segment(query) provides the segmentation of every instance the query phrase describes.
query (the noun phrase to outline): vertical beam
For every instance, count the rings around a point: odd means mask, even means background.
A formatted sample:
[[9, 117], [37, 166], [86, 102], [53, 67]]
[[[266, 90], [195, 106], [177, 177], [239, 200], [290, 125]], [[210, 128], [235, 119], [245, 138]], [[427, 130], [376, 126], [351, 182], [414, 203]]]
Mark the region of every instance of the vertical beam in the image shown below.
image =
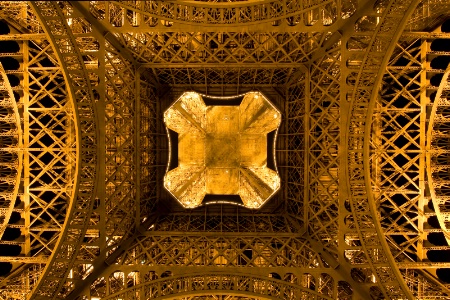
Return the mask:
[[[424, 231], [424, 225], [427, 221], [424, 210], [425, 206], [428, 204], [425, 192], [427, 186], [426, 173], [426, 144], [427, 114], [427, 107], [430, 103], [430, 100], [427, 96], [426, 92], [428, 84], [426, 68], [427, 70], [427, 58], [428, 42], [425, 38], [422, 42], [420, 57], [422, 71], [420, 75], [420, 104], [421, 108], [420, 117], [420, 144], [421, 154], [419, 160], [419, 195], [418, 208], [421, 215], [418, 219], [418, 228], [419, 240], [417, 243], [417, 257], [418, 261], [427, 260], [426, 253], [423, 247], [423, 242], [427, 239], [427, 235]], [[417, 294], [421, 299], [424, 295], [423, 285], [419, 284]]]
[[310, 157], [309, 153], [310, 145], [310, 108], [311, 76], [310, 72], [311, 70], [310, 65], [305, 68], [305, 93], [304, 116], [304, 154], [304, 201], [303, 214], [304, 222], [303, 229], [305, 233], [308, 229], [309, 217], [310, 184], [309, 167], [310, 169]]
[[105, 80], [106, 72], [106, 59], [105, 38], [93, 27], [93, 34], [97, 37], [99, 44], [99, 48], [96, 53], [98, 60], [98, 66], [96, 70], [99, 79], [98, 86], [94, 88], [98, 94], [98, 98], [95, 102], [97, 113], [96, 119], [99, 130], [103, 133], [98, 136], [98, 162], [99, 167], [98, 182], [101, 183], [97, 191], [96, 197], [95, 201], [100, 205], [97, 209], [100, 219], [97, 228], [99, 235], [98, 245], [100, 249], [100, 257], [106, 258], [107, 239], [106, 224], [106, 188], [105, 184], [106, 180], [106, 135], [107, 135], [105, 122], [106, 114], [106, 84]]
[[29, 169], [30, 161], [29, 152], [25, 149], [29, 148], [29, 134], [30, 130], [29, 125], [29, 109], [28, 111], [30, 97], [29, 84], [29, 44], [28, 46], [29, 41], [23, 41], [22, 45], [23, 59], [23, 86], [24, 88], [22, 100], [23, 102], [23, 119], [24, 133], [23, 137], [24, 159], [23, 163], [24, 167], [23, 179], [24, 191], [23, 195], [24, 209], [24, 219], [25, 223], [24, 226], [27, 232], [25, 236], [25, 242], [23, 252], [27, 257], [30, 253], [30, 235], [29, 231], [30, 225], [30, 194], [28, 190], [30, 183], [30, 167]]
[[141, 73], [140, 69], [137, 69], [135, 75], [135, 83], [136, 93], [134, 107], [135, 116], [134, 117], [134, 126], [135, 130], [134, 135], [134, 141], [135, 149], [134, 154], [136, 174], [135, 182], [136, 186], [135, 203], [136, 210], [135, 223], [135, 227], [138, 228], [140, 224], [141, 210], [140, 203], [141, 195], [140, 191], [141, 191], [140, 185], [141, 181], [141, 149], [140, 145], [141, 123], [141, 113], [140, 109], [141, 95]]

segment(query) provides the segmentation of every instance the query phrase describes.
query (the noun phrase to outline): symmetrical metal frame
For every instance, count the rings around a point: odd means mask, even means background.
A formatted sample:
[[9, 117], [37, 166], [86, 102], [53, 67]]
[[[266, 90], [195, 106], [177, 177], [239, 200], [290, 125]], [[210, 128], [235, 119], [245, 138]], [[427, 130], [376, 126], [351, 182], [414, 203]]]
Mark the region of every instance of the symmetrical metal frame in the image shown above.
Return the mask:
[[[16, 40], [20, 45], [18, 73], [0, 69], [9, 100], [0, 104], [16, 114], [15, 120], [3, 115], [14, 128], [0, 131], [1, 136], [14, 136], [18, 142], [7, 149], [2, 138], [1, 153], [17, 153], [14, 160], [9, 154], [1, 158], [0, 167], [20, 166], [16, 173], [1, 177], [20, 199], [20, 206], [9, 205], [0, 230], [15, 226], [7, 224], [11, 211], [20, 212], [24, 220], [19, 227], [24, 238], [10, 243], [23, 245], [20, 256], [0, 256], [0, 262], [13, 262], [13, 271], [1, 280], [0, 298], [41, 299], [166, 299], [180, 296], [189, 299], [329, 299], [428, 298], [445, 299], [450, 293], [448, 285], [437, 277], [437, 268], [449, 268], [448, 263], [428, 261], [427, 252], [450, 247], [429, 245], [430, 231], [443, 233], [447, 239], [448, 166], [447, 94], [449, 69], [444, 70], [439, 87], [427, 88], [435, 71], [429, 63], [438, 53], [432, 53], [428, 45], [435, 39], [449, 37], [430, 27], [440, 14], [450, 13], [448, 1], [360, 1], [346, 0], [312, 1], [263, 0], [254, 2], [168, 1], [120, 1], [0, 3], [2, 15], [13, 30], [0, 40]], [[162, 111], [186, 89], [219, 96], [239, 94], [255, 89], [263, 91], [284, 115], [277, 142], [276, 155], [282, 186], [280, 192], [258, 211], [228, 205], [212, 205], [186, 211], [168, 196], [162, 187], [168, 148], [162, 117]], [[16, 73], [22, 80], [18, 89], [8, 87], [8, 74]], [[436, 215], [440, 228], [430, 230], [428, 220]], [[14, 90], [20, 96], [14, 102]]]

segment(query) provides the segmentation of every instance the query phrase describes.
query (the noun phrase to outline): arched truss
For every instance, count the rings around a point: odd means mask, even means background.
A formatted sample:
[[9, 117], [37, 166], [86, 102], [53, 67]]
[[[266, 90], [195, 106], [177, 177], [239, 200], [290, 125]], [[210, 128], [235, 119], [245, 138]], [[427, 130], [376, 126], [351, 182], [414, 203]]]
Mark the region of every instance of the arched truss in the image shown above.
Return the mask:
[[[447, 141], [449, 132], [447, 131], [448, 113], [448, 108], [449, 104], [447, 99], [448, 95], [448, 86], [450, 71], [450, 67], [448, 66], [443, 72], [441, 80], [436, 93], [429, 119], [430, 119], [427, 135], [427, 143], [428, 149], [426, 157], [427, 172], [432, 204], [440, 226], [443, 232], [448, 245], [450, 238], [450, 227], [448, 223], [450, 219], [447, 208], [449, 179], [447, 174], [448, 172], [448, 165], [447, 161], [448, 145]], [[447, 38], [450, 36], [443, 34], [442, 38]], [[430, 72], [432, 70], [430, 65]]]
[[[0, 35], [2, 46], [2, 58], [17, 63], [17, 69], [7, 65], [2, 71], [2, 78], [15, 81], [11, 88], [9, 100], [17, 107], [19, 123], [15, 129], [11, 125], [11, 132], [2, 132], [6, 138], [14, 133], [19, 134], [17, 140], [20, 147], [8, 149], [10, 153], [16, 152], [23, 157], [20, 165], [14, 166], [12, 158], [9, 166], [21, 173], [17, 186], [19, 192], [12, 199], [12, 212], [15, 217], [4, 219], [8, 229], [18, 230], [18, 236], [2, 239], [0, 243], [2, 248], [1, 258], [2, 268], [7, 268], [8, 263], [13, 269], [10, 277], [2, 278], [1, 285], [8, 287], [2, 290], [0, 298], [23, 297], [28, 294], [39, 279], [40, 275], [56, 245], [64, 226], [66, 211], [69, 206], [75, 180], [75, 166], [77, 159], [75, 123], [71, 102], [67, 94], [62, 70], [55, 58], [52, 47], [45, 40], [45, 35], [40, 33], [22, 34], [24, 27], [39, 31], [39, 24], [34, 15], [30, 14], [26, 3], [14, 3], [2, 2], [2, 19], [8, 18], [10, 34]], [[13, 254], [9, 253], [11, 248], [20, 251]], [[7, 101], [2, 101], [2, 106], [8, 108]], [[7, 149], [3, 148], [1, 154], [5, 154]], [[8, 166], [8, 164], [2, 164], [2, 168]], [[13, 44], [12, 50], [7, 47]], [[8, 154], [5, 159], [11, 159]], [[2, 89], [6, 88], [6, 83]]]
[[5, 70], [0, 62], [0, 73], [1, 77], [0, 94], [1, 99], [0, 102], [0, 150], [0, 194], [1, 192], [0, 201], [0, 240], [6, 230], [18, 196], [20, 199], [19, 190], [21, 175], [23, 170], [22, 131], [22, 126], [19, 114], [17, 103], [14, 98], [14, 93]]
[[[434, 42], [445, 41], [450, 38], [450, 34], [441, 32], [441, 27], [436, 29], [437, 36], [430, 35], [423, 43], [422, 48], [426, 49], [426, 54], [422, 54], [427, 64], [425, 67], [426, 74], [432, 75], [428, 85], [430, 91], [423, 97], [432, 107], [427, 118], [426, 147], [426, 178], [428, 181], [426, 186], [429, 190], [429, 194], [426, 194], [423, 205], [427, 205], [430, 210], [424, 228], [428, 229], [428, 235], [424, 236], [423, 248], [421, 254], [425, 260], [427, 257], [431, 262], [427, 263], [425, 268], [429, 268], [428, 272], [436, 276], [440, 277], [438, 273], [439, 269], [448, 271], [450, 266], [449, 262], [444, 262], [442, 258], [437, 261], [433, 258], [431, 253], [444, 253], [450, 249], [448, 202], [448, 165], [447, 161], [448, 151], [448, 103], [448, 78], [450, 70], [449, 66], [445, 67], [445, 63], [438, 69], [433, 68], [433, 60], [445, 57], [444, 55], [448, 55], [448, 51], [437, 51], [431, 48]], [[442, 239], [439, 244], [433, 236], [433, 234], [441, 234]], [[441, 80], [438, 83], [434, 82], [435, 77]], [[433, 223], [433, 218], [437, 219], [437, 224]]]
[[[439, 53], [430, 49], [430, 44], [439, 37], [446, 38], [446, 34], [440, 32], [440, 26], [434, 32], [421, 35], [405, 31], [396, 44], [382, 80], [379, 93], [373, 101], [373, 109], [370, 122], [371, 131], [367, 146], [370, 152], [370, 177], [375, 203], [379, 210], [380, 230], [385, 237], [393, 257], [404, 278], [417, 286], [421, 284], [427, 287], [428, 292], [427, 296], [449, 293], [449, 289], [435, 278], [438, 268], [447, 268], [449, 264], [442, 259], [428, 257], [430, 252], [448, 249], [448, 241], [437, 246], [430, 236], [447, 230], [440, 222], [446, 216], [432, 206], [437, 201], [434, 191], [433, 175], [443, 169], [435, 165], [430, 158], [439, 153], [443, 149], [432, 150], [435, 146], [431, 141], [435, 132], [438, 137], [441, 133], [434, 130], [433, 124], [437, 119], [431, 106], [433, 99], [429, 96], [437, 92], [433, 107], [438, 107], [442, 101], [441, 92], [446, 83], [446, 76], [444, 70], [431, 69], [430, 63]], [[432, 79], [435, 74], [443, 74], [439, 89]], [[414, 297], [421, 298], [426, 297], [424, 293], [417, 289], [412, 289]], [[434, 216], [437, 220], [435, 225], [431, 220]], [[438, 200], [442, 205], [446, 201]]]
[[178, 300], [216, 300], [220, 299], [235, 300], [252, 300], [265, 299], [267, 298], [262, 298], [260, 297], [256, 298], [249, 296], [234, 295], [226, 294], [222, 294], [219, 292], [215, 293], [211, 293], [203, 295], [198, 295], [188, 296], [180, 298], [176, 297], [171, 298], [169, 299]]
[[[373, 239], [375, 236], [382, 237], [378, 219], [377, 206], [373, 199], [372, 188], [368, 175], [370, 166], [367, 153], [370, 143], [370, 131], [367, 127], [366, 120], [374, 101], [372, 99], [376, 97], [378, 83], [384, 70], [375, 66], [381, 65], [385, 67], [388, 57], [384, 54], [390, 52], [401, 31], [393, 31], [400, 24], [405, 24], [407, 19], [403, 17], [400, 11], [411, 14], [415, 6], [406, 6], [400, 1], [391, 1], [388, 6], [375, 8], [386, 16], [375, 27], [371, 26], [366, 27], [361, 23], [361, 28], [355, 27], [356, 31], [367, 32], [374, 31], [378, 33], [364, 43], [362, 48], [370, 50], [361, 55], [348, 53], [347, 60], [348, 69], [347, 74], [348, 85], [347, 92], [351, 102], [349, 113], [347, 142], [348, 156], [348, 168], [346, 172], [349, 183], [347, 192], [350, 204], [347, 209], [350, 213], [347, 222], [357, 235], [356, 240], [360, 242], [366, 258], [361, 261], [371, 268], [360, 266], [357, 272], [363, 276], [374, 275], [380, 281], [384, 283], [381, 288], [382, 293], [391, 298], [397, 298], [406, 293], [411, 298], [410, 292], [401, 278], [401, 274], [395, 265], [384, 238]], [[390, 31], [389, 37], [384, 38], [382, 43], [377, 42], [377, 36]], [[351, 68], [353, 64], [361, 66], [360, 72], [351, 74]], [[398, 288], [387, 288], [400, 280]], [[367, 15], [367, 19], [374, 18]], [[391, 268], [386, 268], [386, 263]]]
[[[62, 288], [63, 280], [57, 287], [53, 284], [59, 278], [85, 276], [93, 271], [84, 262], [96, 258], [100, 253], [100, 249], [112, 249], [121, 238], [128, 235], [139, 218], [139, 213], [146, 214], [145, 208], [150, 210], [156, 196], [150, 177], [154, 176], [154, 161], [152, 136], [148, 135], [148, 131], [154, 132], [146, 120], [154, 108], [149, 88], [145, 87], [146, 83], [142, 81], [141, 95], [135, 95], [136, 86], [141, 84], [135, 77], [133, 65], [123, 59], [112, 45], [103, 39], [98, 42], [95, 37], [76, 37], [70, 28], [69, 23], [75, 28], [75, 33], [89, 33], [92, 29], [80, 18], [71, 15], [73, 12], [70, 6], [60, 7], [55, 3], [47, 3], [39, 2], [34, 7], [44, 26], [51, 35], [58, 33], [52, 40], [61, 60], [66, 67], [68, 81], [74, 85], [74, 102], [78, 109], [80, 129], [81, 150], [79, 179], [78, 194], [66, 226], [66, 233], [61, 240], [58, 255], [65, 257], [64, 262], [55, 258], [48, 266], [41, 282], [35, 288], [34, 297], [45, 297], [53, 295], [57, 290]], [[140, 189], [136, 189], [136, 177], [141, 179]], [[136, 176], [136, 170], [142, 162], [143, 170]], [[138, 212], [139, 202], [141, 198], [144, 204], [142, 210]], [[141, 149], [150, 151], [140, 153], [136, 152], [137, 144]], [[99, 127], [104, 130], [102, 135], [97, 131]], [[106, 63], [98, 62], [106, 56]], [[136, 103], [135, 98], [142, 99], [141, 103]], [[99, 150], [101, 155], [99, 160], [96, 158]], [[62, 21], [55, 23], [55, 17]], [[139, 115], [135, 111], [141, 112], [143, 117]], [[141, 129], [141, 120], [145, 128]], [[100, 236], [108, 238], [100, 240]]]
[[[121, 264], [119, 272], [130, 273], [127, 266], [136, 258], [136, 248], [155, 260], [163, 254], [166, 258], [156, 262], [156, 268], [189, 273], [190, 269], [183, 270], [178, 267], [189, 261], [194, 268], [218, 267], [219, 261], [235, 268], [238, 277], [251, 269], [237, 263], [238, 255], [248, 264], [261, 268], [258, 258], [266, 252], [275, 269], [281, 270], [283, 261], [293, 261], [286, 253], [301, 250], [292, 246], [309, 244], [320, 266], [320, 272], [336, 281], [333, 290], [319, 292], [332, 298], [361, 297], [409, 298], [426, 296], [447, 297], [432, 276], [424, 276], [397, 252], [403, 245], [381, 238], [395, 222], [385, 225], [382, 220], [392, 220], [385, 214], [379, 214], [377, 209], [381, 202], [376, 190], [371, 167], [376, 159], [370, 132], [377, 100], [377, 88], [401, 30], [412, 12], [411, 26], [423, 30], [422, 22], [435, 19], [435, 15], [423, 16], [428, 4], [424, 3], [413, 13], [416, 2], [404, 1], [369, 2], [333, 23], [333, 32], [328, 32], [321, 19], [331, 3], [320, 1], [308, 12], [301, 10], [298, 25], [289, 28], [281, 24], [271, 31], [260, 30], [269, 23], [248, 21], [255, 31], [240, 33], [224, 29], [219, 21], [216, 29], [209, 31], [175, 20], [172, 15], [152, 16], [142, 7], [134, 10], [119, 2], [97, 3], [36, 2], [33, 7], [54, 47], [72, 95], [79, 133], [78, 180], [59, 243], [39, 282], [34, 287], [33, 299], [52, 297], [74, 299], [79, 296], [108, 296], [113, 292], [100, 288], [114, 283], [108, 274], [116, 263]], [[256, 87], [267, 90], [285, 115], [277, 148], [277, 159], [284, 184], [283, 190], [266, 210], [256, 217], [237, 211], [208, 208], [192, 213], [176, 210], [164, 217], [153, 215], [158, 200], [166, 200], [158, 182], [165, 164], [163, 152], [166, 148], [159, 113], [162, 107], [187, 87], [205, 93], [234, 94]], [[187, 230], [191, 234], [185, 238], [183, 253], [172, 253], [179, 241], [176, 235]], [[254, 238], [255, 232], [266, 226], [274, 229], [264, 238]], [[151, 34], [140, 23], [159, 18]], [[199, 4], [208, 16], [214, 16], [212, 4]], [[289, 18], [284, 8], [271, 22]], [[305, 27], [306, 15], [317, 19], [316, 25]], [[211, 237], [220, 233], [230, 234], [220, 241]], [[170, 7], [174, 2], [158, 2], [154, 5]], [[203, 239], [205, 249], [196, 249], [199, 239]], [[138, 270], [148, 270], [148, 266], [140, 261]], [[435, 5], [430, 11], [442, 11], [444, 6]], [[236, 231], [242, 223], [246, 224], [244, 232]], [[186, 24], [192, 31], [179, 30]], [[232, 250], [225, 255], [224, 244]], [[309, 260], [304, 256], [299, 261], [304, 264]], [[225, 4], [219, 15], [230, 8]], [[155, 230], [160, 221], [165, 226]], [[180, 9], [166, 12], [179, 14]], [[199, 259], [199, 251], [206, 259]], [[268, 5], [276, 2], [264, 1]]]
[[185, 26], [196, 27], [205, 25], [214, 30], [222, 30], [231, 26], [248, 26], [252, 29], [268, 28], [263, 25], [268, 25], [275, 30], [281, 28], [285, 31], [321, 31], [336, 27], [355, 12], [357, 5], [356, 1], [346, 0], [311, 1], [306, 3], [301, 1], [273, 0], [263, 0], [250, 3], [237, 1], [233, 3], [213, 3], [201, 2], [161, 1], [128, 3], [120, 1], [107, 1], [103, 3], [92, 3], [89, 7], [89, 11], [98, 19], [104, 20], [111, 26], [122, 28], [134, 28], [134, 31], [140, 32], [172, 30], [179, 31]]
[[[428, 151], [427, 160], [427, 173], [430, 186], [431, 199], [440, 225], [444, 232], [447, 243], [450, 238], [449, 233], [450, 226], [448, 226], [449, 218], [446, 206], [448, 198], [447, 190], [448, 180], [446, 173], [448, 166], [446, 163], [445, 154], [449, 150], [446, 146], [446, 140], [448, 136], [445, 127], [447, 119], [447, 108], [448, 104], [446, 94], [443, 90], [448, 88], [448, 78], [450, 71], [448, 66], [443, 75], [442, 80], [437, 91], [435, 100], [430, 117], [431, 121], [427, 135], [427, 143], [433, 151]], [[441, 155], [441, 159], [437, 158]]]
[[266, 277], [255, 276], [250, 274], [235, 275], [235, 274], [218, 273], [216, 274], [204, 274], [185, 276], [172, 276], [139, 284], [127, 289], [123, 290], [102, 299], [174, 299], [185, 296], [204, 295], [232, 295], [248, 297], [260, 299], [332, 299], [305, 287], [280, 280]]

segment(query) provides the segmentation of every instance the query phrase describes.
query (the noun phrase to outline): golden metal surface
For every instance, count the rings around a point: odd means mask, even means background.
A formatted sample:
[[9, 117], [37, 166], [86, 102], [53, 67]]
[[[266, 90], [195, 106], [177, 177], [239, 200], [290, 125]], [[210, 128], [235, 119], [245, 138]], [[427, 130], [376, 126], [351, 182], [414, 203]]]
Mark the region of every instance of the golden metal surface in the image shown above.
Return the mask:
[[281, 121], [281, 116], [277, 109], [259, 92], [246, 93], [240, 106], [206, 106], [199, 94], [192, 92], [183, 94], [164, 114], [164, 120], [167, 127], [178, 133], [178, 144], [169, 147], [178, 147], [178, 166], [165, 174], [164, 183], [167, 190], [184, 206], [190, 208], [199, 206], [206, 194], [227, 195], [240, 195], [244, 205], [250, 208], [258, 208], [274, 194], [280, 188], [280, 179], [277, 171], [272, 170], [267, 167], [267, 133], [277, 129]]
[[205, 135], [200, 132], [193, 132], [191, 133], [187, 133], [179, 136], [178, 145], [179, 153], [178, 151], [179, 165], [205, 165]]

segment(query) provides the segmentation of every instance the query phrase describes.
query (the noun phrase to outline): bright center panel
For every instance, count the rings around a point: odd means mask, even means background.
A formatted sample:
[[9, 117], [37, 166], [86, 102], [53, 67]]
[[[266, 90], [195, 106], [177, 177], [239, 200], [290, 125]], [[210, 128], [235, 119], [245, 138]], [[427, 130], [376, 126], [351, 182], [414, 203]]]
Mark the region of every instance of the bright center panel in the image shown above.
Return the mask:
[[[249, 92], [244, 95], [240, 105], [232, 106], [221, 105], [207, 106], [199, 94], [192, 92], [186, 92], [164, 112], [164, 120], [166, 127], [177, 135], [176, 142], [170, 143], [170, 158], [164, 180], [164, 187], [186, 208], [193, 208], [201, 205], [205, 197], [214, 198], [214, 202], [239, 204], [251, 208], [259, 208], [276, 193], [280, 186], [280, 178], [277, 171], [267, 167], [267, 147], [275, 147], [275, 138], [269, 146], [267, 139], [267, 133], [277, 131], [281, 121], [281, 114], [260, 92]], [[230, 201], [230, 196], [236, 196], [240, 199], [239, 203]]]

